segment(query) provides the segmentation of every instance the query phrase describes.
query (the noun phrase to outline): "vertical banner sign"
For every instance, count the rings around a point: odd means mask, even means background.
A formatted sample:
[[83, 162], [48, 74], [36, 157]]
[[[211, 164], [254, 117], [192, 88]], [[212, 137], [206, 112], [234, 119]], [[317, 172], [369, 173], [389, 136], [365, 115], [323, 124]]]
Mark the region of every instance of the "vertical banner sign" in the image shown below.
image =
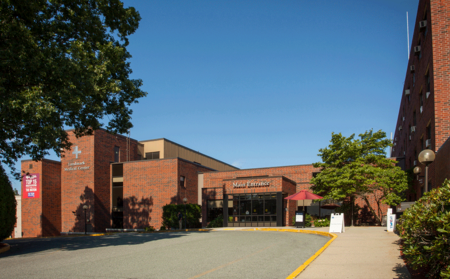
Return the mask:
[[40, 187], [39, 182], [40, 184], [40, 180], [39, 178], [40, 174], [36, 173], [34, 174], [30, 174], [26, 176], [24, 176], [22, 183], [23, 184], [22, 197], [25, 199], [39, 198], [40, 194]]
[[337, 213], [332, 213], [330, 219], [330, 223], [329, 232], [336, 232], [341, 233], [345, 232], [344, 219], [344, 215], [342, 212], [341, 214]]
[[393, 232], [395, 230], [396, 220], [396, 215], [394, 214], [388, 214], [387, 217], [387, 224], [388, 226], [387, 231], [389, 232]]

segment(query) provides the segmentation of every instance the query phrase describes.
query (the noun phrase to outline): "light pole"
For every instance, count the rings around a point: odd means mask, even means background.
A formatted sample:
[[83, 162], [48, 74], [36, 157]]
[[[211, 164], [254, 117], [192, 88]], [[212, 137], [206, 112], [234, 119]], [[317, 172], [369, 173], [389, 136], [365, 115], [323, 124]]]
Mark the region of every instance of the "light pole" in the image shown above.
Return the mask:
[[83, 207], [85, 218], [84, 217], [85, 225], [85, 234], [87, 234], [87, 223], [86, 212], [88, 208], [88, 207], [87, 205], [83, 205]]
[[419, 153], [418, 159], [421, 164], [425, 164], [425, 187], [424, 191], [425, 193], [428, 192], [428, 165], [432, 163], [435, 159], [435, 154], [432, 150], [428, 149], [425, 149]]
[[187, 198], [185, 197], [184, 196], [183, 200], [185, 212], [184, 221], [185, 229], [187, 229], [186, 222], [187, 217], [186, 208]]

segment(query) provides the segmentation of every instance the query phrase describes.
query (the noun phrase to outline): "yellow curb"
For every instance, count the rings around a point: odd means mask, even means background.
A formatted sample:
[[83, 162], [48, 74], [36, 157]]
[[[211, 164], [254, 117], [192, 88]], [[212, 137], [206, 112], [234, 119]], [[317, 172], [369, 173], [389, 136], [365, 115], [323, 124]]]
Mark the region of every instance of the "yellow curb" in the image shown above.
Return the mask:
[[332, 238], [320, 249], [304, 263], [286, 278], [287, 279], [296, 278], [305, 268], [323, 252], [337, 237], [337, 235], [332, 233], [313, 231], [304, 230], [300, 230], [298, 231], [302, 233], [317, 234], [330, 237]]
[[330, 237], [332, 238], [321, 248], [312, 256], [292, 273], [285, 279], [292, 279], [297, 277], [307, 266], [325, 250], [337, 237], [337, 235], [332, 233], [325, 232], [319, 231], [306, 230], [292, 229], [288, 229], [268, 228], [254, 228], [250, 229], [244, 229], [240, 231], [268, 231], [291, 232], [300, 233], [313, 234], [325, 236]]
[[106, 234], [104, 233], [101, 233], [97, 234], [91, 234], [88, 236], [103, 236]]
[[10, 245], [6, 243], [2, 243], [4, 244], [7, 245], [0, 248], [0, 253], [3, 253], [8, 251], [9, 249], [10, 251]]

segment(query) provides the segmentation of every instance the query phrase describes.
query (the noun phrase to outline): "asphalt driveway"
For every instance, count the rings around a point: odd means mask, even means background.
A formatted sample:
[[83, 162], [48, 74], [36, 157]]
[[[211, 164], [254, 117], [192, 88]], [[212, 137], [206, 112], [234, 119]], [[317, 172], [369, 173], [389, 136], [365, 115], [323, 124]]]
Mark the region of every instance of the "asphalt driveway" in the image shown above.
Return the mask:
[[174, 232], [147, 234], [125, 233], [92, 237], [68, 237], [29, 239], [18, 239], [5, 241], [12, 246], [9, 251], [0, 255], [0, 278], [7, 278], [285, 278], [323, 246], [330, 239], [324, 236], [286, 232], [237, 231], [218, 231], [214, 232]]

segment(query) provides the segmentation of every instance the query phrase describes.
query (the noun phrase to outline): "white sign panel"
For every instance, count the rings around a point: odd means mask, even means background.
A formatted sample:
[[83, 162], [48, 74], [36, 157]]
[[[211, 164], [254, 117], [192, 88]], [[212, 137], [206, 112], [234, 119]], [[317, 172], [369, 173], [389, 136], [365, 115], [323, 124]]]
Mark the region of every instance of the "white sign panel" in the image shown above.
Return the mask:
[[304, 218], [303, 213], [304, 212], [297, 212], [296, 215], [296, 219], [295, 221], [299, 223], [303, 222], [303, 216]]
[[396, 215], [394, 214], [388, 214], [387, 217], [387, 231], [389, 232], [393, 232], [395, 228], [396, 220]]
[[329, 232], [336, 232], [341, 233], [345, 232], [344, 219], [344, 214], [342, 213], [332, 213], [330, 219], [330, 225]]

